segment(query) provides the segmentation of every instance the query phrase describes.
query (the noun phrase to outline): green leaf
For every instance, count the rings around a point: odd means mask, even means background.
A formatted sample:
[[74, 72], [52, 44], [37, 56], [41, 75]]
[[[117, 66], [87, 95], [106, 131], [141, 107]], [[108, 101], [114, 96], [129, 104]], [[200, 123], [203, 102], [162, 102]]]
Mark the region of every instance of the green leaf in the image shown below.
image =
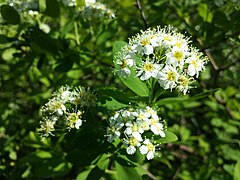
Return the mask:
[[137, 77], [135, 75], [132, 71], [130, 76], [126, 78], [122, 77], [120, 77], [121, 81], [130, 89], [135, 93], [138, 95], [142, 97], [145, 97], [149, 96], [149, 90], [146, 84], [143, 82]]
[[4, 19], [5, 19], [8, 24], [12, 24], [15, 25], [20, 23], [20, 16], [18, 12], [12, 7], [8, 5], [2, 5], [0, 9], [1, 9], [1, 14]]
[[129, 43], [127, 43], [123, 41], [115, 41], [113, 45], [113, 51], [112, 49], [113, 55], [114, 57], [118, 51], [119, 52], [120, 52], [122, 47], [123, 47]]
[[122, 103], [128, 104], [130, 101], [130, 99], [128, 97], [127, 93], [126, 93], [123, 91], [114, 87], [105, 87], [97, 89], [97, 93], [103, 95], [109, 96], [114, 98], [116, 100]]
[[64, 60], [58, 64], [55, 68], [56, 71], [61, 72], [67, 72], [71, 70], [73, 66], [73, 62], [70, 60], [64, 59], [66, 60]]
[[219, 90], [219, 88], [217, 88], [215, 89], [206, 91], [195, 95], [189, 98], [188, 101], [193, 101], [207, 97], [210, 95], [211, 95]]
[[45, 14], [49, 16], [54, 18], [58, 18], [60, 14], [60, 5], [59, 1], [55, 0], [46, 0], [46, 7]]
[[110, 162], [110, 158], [108, 157], [111, 155], [107, 154], [103, 154], [103, 156], [102, 154], [99, 160], [98, 159], [97, 165], [99, 169], [103, 170], [107, 169]]
[[119, 102], [113, 98], [111, 97], [105, 97], [107, 96], [99, 98], [101, 105], [106, 108], [110, 110], [114, 110], [123, 108], [128, 106], [129, 105], [125, 104]]
[[170, 97], [168, 98], [164, 98], [156, 102], [156, 105], [160, 105], [171, 104], [181, 103], [189, 99], [186, 97]]
[[41, 150], [39, 150], [34, 152], [33, 152], [30, 154], [26, 156], [25, 156], [22, 158], [21, 159], [22, 162], [26, 162], [35, 163], [43, 161], [45, 159], [47, 159], [52, 158], [52, 154], [49, 152]]
[[118, 162], [117, 161], [115, 162], [117, 175], [119, 180], [140, 180], [141, 178], [140, 176], [135, 169], [136, 168], [124, 166]]
[[169, 131], [165, 131], [165, 137], [159, 137], [161, 136], [155, 137], [157, 136], [153, 137], [156, 138], [154, 140], [158, 143], [164, 144], [176, 141], [178, 140], [178, 138], [173, 132]]
[[[139, 79], [134, 72], [135, 71], [132, 71], [130, 76], [126, 78], [122, 77], [120, 77], [121, 81], [130, 89], [135, 93], [140, 96], [143, 97], [145, 97], [149, 95], [149, 90], [146, 84]], [[122, 47], [123, 47], [128, 44], [127, 43], [123, 41], [115, 41], [113, 45], [113, 55], [115, 56], [117, 52], [120, 52]], [[137, 62], [137, 57], [135, 57], [136, 59]]]
[[217, 89], [209, 90], [195, 95], [191, 97], [184, 97], [186, 96], [180, 97], [171, 97], [160, 99], [160, 100], [156, 102], [156, 105], [174, 104], [186, 102], [195, 101], [199, 99], [201, 99], [207, 97], [212, 94], [219, 90], [218, 87]]
[[100, 179], [103, 174], [104, 176], [104, 172], [96, 166], [96, 167], [92, 169], [92, 170], [88, 175], [87, 179], [85, 180], [91, 180]]
[[92, 169], [87, 169], [89, 170], [86, 170], [82, 172], [80, 172], [77, 176], [76, 180], [80, 180], [87, 179], [87, 178], [90, 173]]
[[208, 8], [207, 4], [203, 3], [200, 3], [197, 8], [199, 14], [203, 19], [203, 21], [211, 23], [213, 16], [212, 12], [209, 11]]
[[233, 175], [234, 179], [235, 180], [240, 180], [240, 160], [238, 160], [234, 168], [234, 177]]

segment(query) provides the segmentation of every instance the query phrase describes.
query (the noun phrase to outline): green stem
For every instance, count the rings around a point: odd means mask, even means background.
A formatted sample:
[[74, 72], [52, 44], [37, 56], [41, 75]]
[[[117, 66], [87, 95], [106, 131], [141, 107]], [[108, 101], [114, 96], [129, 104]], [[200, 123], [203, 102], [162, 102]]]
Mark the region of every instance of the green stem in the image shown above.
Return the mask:
[[156, 80], [155, 79], [151, 77], [148, 81], [149, 87], [150, 88], [149, 95], [149, 105], [151, 105], [154, 101], [154, 89], [156, 82]]
[[74, 23], [75, 37], [77, 45], [80, 45], [79, 37], [78, 28], [77, 22], [74, 22]]

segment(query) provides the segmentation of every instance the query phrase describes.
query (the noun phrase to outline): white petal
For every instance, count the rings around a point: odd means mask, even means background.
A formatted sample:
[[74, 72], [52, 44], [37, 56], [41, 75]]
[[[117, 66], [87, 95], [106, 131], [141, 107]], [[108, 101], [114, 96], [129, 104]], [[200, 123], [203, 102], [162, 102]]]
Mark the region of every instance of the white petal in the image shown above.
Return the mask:
[[82, 120], [80, 119], [76, 121], [75, 126], [76, 129], [80, 129], [79, 128], [82, 124]]
[[143, 145], [139, 148], [141, 154], [145, 154], [149, 151], [148, 150], [147, 146]]
[[162, 131], [159, 132], [159, 133], [161, 137], [165, 137], [165, 133]]
[[127, 149], [127, 153], [131, 155], [135, 153], [136, 152], [136, 148], [133, 146], [129, 146]]
[[149, 44], [148, 44], [144, 46], [144, 53], [147, 55], [149, 55], [153, 53], [153, 47]]
[[132, 129], [133, 128], [129, 127], [127, 129], [126, 127], [125, 133], [128, 135], [132, 134]]
[[133, 132], [132, 134], [134, 138], [136, 138], [138, 141], [142, 141], [143, 140], [140, 134], [141, 133], [136, 132]]
[[154, 158], [154, 154], [151, 150], [147, 155], [147, 159], [149, 160]]

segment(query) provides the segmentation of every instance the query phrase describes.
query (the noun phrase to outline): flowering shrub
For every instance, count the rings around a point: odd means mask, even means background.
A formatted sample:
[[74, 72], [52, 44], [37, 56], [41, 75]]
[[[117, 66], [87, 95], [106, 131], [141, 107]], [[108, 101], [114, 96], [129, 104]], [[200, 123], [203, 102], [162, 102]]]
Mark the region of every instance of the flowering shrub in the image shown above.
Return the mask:
[[110, 143], [116, 139], [120, 138], [124, 143], [127, 148], [126, 150], [128, 154], [133, 155], [136, 151], [138, 147], [141, 154], [147, 154], [147, 159], [149, 160], [154, 158], [155, 148], [160, 144], [156, 144], [156, 140], [154, 140], [154, 136], [156, 135], [161, 137], [165, 137], [164, 126], [161, 119], [153, 109], [147, 106], [146, 108], [136, 109], [127, 109], [129, 110], [122, 109], [118, 111], [112, 116], [109, 118], [109, 122], [110, 126], [107, 130], [107, 135], [108, 139], [107, 139]]
[[190, 88], [192, 88], [191, 84], [193, 83], [194, 77], [198, 77], [200, 72], [204, 69], [207, 59], [195, 48], [190, 45], [190, 40], [182, 34], [176, 32], [173, 28], [169, 27], [163, 28], [157, 27], [157, 28], [144, 31], [129, 39], [129, 44], [124, 46], [115, 58], [116, 71], [118, 75], [123, 77], [127, 77], [134, 73], [134, 75], [139, 77], [143, 81], [149, 80], [151, 77], [155, 80], [165, 89], [170, 89], [172, 92], [172, 89], [176, 88], [186, 94]]
[[238, 179], [240, 167], [239, 152], [239, 94], [238, 89], [240, 82], [238, 75], [239, 64], [239, 4], [235, 1], [170, 1], [141, 1], [79, 0], [1, 0], [0, 5], [0, 115], [0, 179], [112, 179], [121, 180], [144, 179]]
[[80, 86], [73, 89], [72, 87], [66, 86], [62, 86], [57, 92], [53, 93], [53, 98], [52, 98], [43, 106], [41, 110], [43, 117], [43, 121], [39, 122], [41, 126], [39, 130], [43, 137], [48, 137], [49, 135], [53, 135], [52, 131], [55, 131], [55, 124], [59, 124], [58, 126], [71, 130], [69, 129], [74, 128], [79, 129], [79, 128], [82, 124], [83, 120], [82, 117], [84, 112], [84, 108], [87, 107], [96, 105], [95, 104], [95, 98], [94, 94], [91, 93], [90, 90]]

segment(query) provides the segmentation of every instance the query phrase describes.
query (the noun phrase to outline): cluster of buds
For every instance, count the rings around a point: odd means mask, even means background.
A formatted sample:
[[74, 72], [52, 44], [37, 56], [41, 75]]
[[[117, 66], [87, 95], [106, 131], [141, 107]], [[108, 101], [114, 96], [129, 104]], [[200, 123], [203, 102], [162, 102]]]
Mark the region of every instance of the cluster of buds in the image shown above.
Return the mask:
[[107, 129], [107, 135], [106, 133], [107, 141], [110, 143], [117, 139], [121, 139], [126, 147], [126, 152], [131, 155], [135, 153], [138, 149], [142, 155], [146, 155], [147, 159], [149, 160], [154, 158], [156, 147], [160, 144], [156, 144], [154, 137], [155, 136], [165, 137], [164, 126], [163, 122], [155, 110], [147, 106], [146, 108], [130, 109], [121, 109], [114, 114], [114, 115], [109, 118], [109, 126]]
[[200, 72], [204, 70], [207, 59], [195, 48], [189, 45], [190, 40], [181, 33], [177, 33], [174, 29], [170, 27], [166, 27], [162, 29], [158, 27], [154, 29], [149, 29], [141, 32], [135, 36], [129, 39], [129, 43], [122, 48], [121, 51], [116, 54], [114, 61], [116, 69], [117, 74], [122, 77], [126, 77], [126, 78], [132, 74], [139, 77], [143, 81], [147, 80], [152, 78], [159, 82], [160, 86], [165, 89], [170, 89], [171, 91], [175, 88], [182, 92], [186, 94], [192, 86], [191, 85], [194, 79], [198, 77]]
[[40, 127], [39, 131], [41, 135], [46, 137], [54, 134], [52, 133], [53, 131], [54, 133], [56, 124], [61, 125], [69, 130], [73, 128], [80, 129], [78, 128], [82, 125], [83, 119], [82, 121], [82, 116], [84, 112], [84, 107], [93, 106], [95, 105], [96, 99], [95, 95], [94, 94], [90, 92], [90, 90], [83, 87], [78, 87], [74, 88], [67, 86], [62, 86], [59, 90], [54, 93], [53, 92], [53, 96], [41, 109], [42, 115], [44, 120], [40, 122]]

